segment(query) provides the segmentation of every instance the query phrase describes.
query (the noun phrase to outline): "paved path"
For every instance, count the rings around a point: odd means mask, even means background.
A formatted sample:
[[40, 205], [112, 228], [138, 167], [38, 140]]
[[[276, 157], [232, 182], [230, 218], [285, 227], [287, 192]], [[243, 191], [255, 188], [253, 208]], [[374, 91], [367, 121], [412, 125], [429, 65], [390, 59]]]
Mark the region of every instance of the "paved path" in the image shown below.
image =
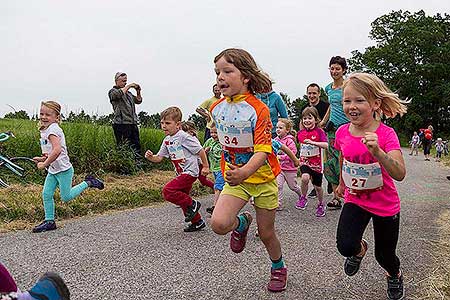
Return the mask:
[[[184, 233], [179, 209], [167, 204], [95, 217], [89, 217], [68, 221], [62, 229], [42, 234], [32, 234], [26, 231], [0, 235], [0, 257], [7, 265], [15, 276], [21, 288], [27, 288], [45, 270], [58, 270], [67, 281], [75, 300], [94, 299], [336, 299], [385, 299], [385, 284], [383, 271], [376, 263], [373, 252], [373, 233], [371, 225], [365, 233], [371, 247], [359, 273], [350, 279], [342, 271], [343, 259], [337, 252], [335, 245], [335, 228], [339, 215], [339, 211], [329, 211], [325, 218], [314, 217], [313, 201], [304, 212], [294, 209], [294, 193], [288, 192], [289, 205], [277, 215], [277, 228], [289, 270], [289, 282], [287, 291], [277, 295], [270, 294], [266, 290], [270, 264], [262, 243], [250, 233], [245, 252], [237, 255], [228, 248], [229, 236], [217, 236], [209, 229], [196, 233]], [[449, 209], [450, 184], [445, 177], [450, 171], [435, 162], [425, 162], [421, 156], [413, 157], [406, 155], [408, 174], [404, 182], [398, 184], [402, 200], [401, 236], [398, 249], [404, 271], [408, 298], [417, 292], [416, 283], [425, 278], [432, 268], [429, 241], [437, 238], [436, 218], [443, 208]], [[202, 210], [210, 205], [211, 199], [204, 199]]]

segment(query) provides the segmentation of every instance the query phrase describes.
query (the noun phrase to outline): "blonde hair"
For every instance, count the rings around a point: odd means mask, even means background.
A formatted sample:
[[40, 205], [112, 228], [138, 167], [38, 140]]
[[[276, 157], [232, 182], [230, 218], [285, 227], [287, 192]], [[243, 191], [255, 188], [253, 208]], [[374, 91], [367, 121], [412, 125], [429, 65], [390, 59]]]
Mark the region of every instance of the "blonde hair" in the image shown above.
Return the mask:
[[278, 122], [282, 122], [285, 126], [288, 133], [289, 134], [294, 136], [296, 135], [296, 131], [293, 128], [294, 124], [293, 123], [290, 119], [284, 118], [280, 118], [279, 117]]
[[161, 120], [166, 119], [170, 119], [176, 122], [181, 122], [182, 118], [182, 114], [181, 110], [177, 107], [170, 107], [161, 112]]
[[348, 86], [352, 87], [369, 101], [373, 101], [377, 99], [381, 101], [380, 107], [375, 113], [379, 116], [384, 115], [389, 118], [393, 118], [398, 114], [401, 116], [407, 112], [406, 104], [410, 102], [408, 101], [401, 100], [397, 94], [393, 92], [386, 86], [382, 80], [375, 75], [366, 73], [353, 73], [344, 81], [343, 90]]
[[219, 59], [223, 57], [228, 63], [232, 64], [242, 73], [245, 78], [249, 80], [247, 88], [251, 94], [260, 93], [266, 93], [272, 91], [272, 81], [268, 75], [261, 70], [260, 70], [252, 56], [246, 51], [242, 49], [230, 48], [225, 50], [220, 53], [213, 59], [215, 64]]
[[[56, 122], [59, 124], [61, 121], [61, 105], [55, 101], [49, 100], [45, 101], [41, 101], [41, 106], [44, 106], [52, 110], [56, 115]], [[39, 130], [41, 130], [45, 128], [45, 126], [39, 120], [38, 125]]]

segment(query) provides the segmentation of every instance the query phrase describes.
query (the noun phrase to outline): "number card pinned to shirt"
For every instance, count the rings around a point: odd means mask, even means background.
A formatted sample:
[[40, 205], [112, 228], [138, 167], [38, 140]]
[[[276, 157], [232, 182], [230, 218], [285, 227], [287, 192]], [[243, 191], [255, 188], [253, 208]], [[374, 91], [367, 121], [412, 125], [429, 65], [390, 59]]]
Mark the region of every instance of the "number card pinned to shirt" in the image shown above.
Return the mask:
[[50, 154], [50, 153], [52, 150], [52, 146], [49, 140], [44, 138], [41, 138], [40, 141], [40, 143], [42, 154]]
[[218, 121], [217, 129], [219, 140], [221, 144], [227, 147], [234, 148], [249, 148], [253, 147], [253, 132], [250, 121], [242, 121], [230, 123], [227, 123], [223, 121]]
[[377, 162], [369, 164], [363, 164], [353, 163], [348, 161], [344, 159], [342, 167], [342, 177], [346, 186], [353, 192], [360, 192], [372, 190], [377, 190], [381, 189], [383, 185], [383, 181], [381, 167], [379, 163]]
[[172, 161], [176, 161], [185, 159], [185, 156], [182, 145], [180, 143], [179, 145], [177, 141], [170, 144], [169, 144], [167, 148], [170, 156], [170, 158]]
[[300, 152], [300, 156], [303, 157], [311, 157], [318, 156], [320, 153], [320, 148], [314, 145], [302, 143], [301, 145]]

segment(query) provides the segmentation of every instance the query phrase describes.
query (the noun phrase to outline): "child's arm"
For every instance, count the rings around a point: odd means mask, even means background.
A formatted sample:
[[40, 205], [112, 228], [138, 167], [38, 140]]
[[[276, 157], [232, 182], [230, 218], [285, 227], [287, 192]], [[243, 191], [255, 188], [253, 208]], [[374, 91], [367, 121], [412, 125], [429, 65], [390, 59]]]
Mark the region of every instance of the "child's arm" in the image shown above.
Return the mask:
[[48, 157], [46, 157], [44, 161], [37, 162], [37, 166], [39, 169], [43, 169], [47, 167], [57, 159], [61, 152], [62, 151], [60, 139], [59, 137], [53, 134], [51, 134], [48, 138], [52, 146], [52, 150], [49, 154]]
[[204, 149], [201, 149], [198, 154], [202, 162], [202, 166], [201, 174], [205, 176], [209, 174], [210, 173], [208, 160], [207, 159], [206, 153]]
[[164, 158], [164, 157], [156, 155], [155, 156], [151, 150], [147, 150], [145, 154], [145, 158], [150, 161], [154, 163], [160, 163]]
[[342, 171], [343, 159], [342, 154], [340, 151], [339, 158], [339, 163], [340, 177], [339, 184], [336, 188], [335, 192], [336, 194], [339, 198], [343, 198], [345, 190], [345, 184], [342, 175]]
[[298, 167], [300, 164], [299, 159], [298, 159], [290, 148], [283, 144], [282, 144], [280, 149], [293, 161], [295, 166]]
[[404, 160], [400, 150], [392, 150], [387, 153], [379, 147], [378, 140], [378, 135], [373, 132], [367, 132], [362, 140], [372, 155], [374, 155], [382, 166], [383, 166], [391, 177], [396, 180], [399, 181], [403, 180], [406, 174], [406, 170]]
[[327, 149], [328, 147], [328, 142], [319, 142], [313, 141], [309, 139], [305, 139], [304, 142], [305, 144], [309, 144], [314, 145], [320, 148]]
[[225, 171], [225, 179], [231, 186], [238, 185], [258, 170], [266, 161], [268, 153], [264, 152], [256, 152], [244, 166], [240, 167], [230, 164], [228, 164], [230, 170]]

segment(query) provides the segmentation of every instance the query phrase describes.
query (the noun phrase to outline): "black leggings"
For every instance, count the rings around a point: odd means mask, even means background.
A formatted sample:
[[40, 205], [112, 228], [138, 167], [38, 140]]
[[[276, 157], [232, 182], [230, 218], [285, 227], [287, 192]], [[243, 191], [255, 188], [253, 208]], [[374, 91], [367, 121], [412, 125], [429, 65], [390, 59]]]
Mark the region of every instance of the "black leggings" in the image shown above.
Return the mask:
[[368, 212], [353, 203], [346, 203], [343, 207], [340, 217], [337, 232], [337, 247], [339, 252], [345, 257], [356, 256], [361, 250], [361, 242], [363, 234], [371, 218], [373, 219], [373, 223], [375, 246], [375, 257], [380, 266], [386, 270], [390, 276], [395, 276], [399, 274], [400, 263], [399, 259], [396, 255], [396, 249], [399, 233], [399, 225], [400, 213], [389, 217], [381, 217]]
[[428, 140], [424, 138], [423, 143], [424, 155], [428, 155], [430, 154], [431, 146], [431, 140]]

